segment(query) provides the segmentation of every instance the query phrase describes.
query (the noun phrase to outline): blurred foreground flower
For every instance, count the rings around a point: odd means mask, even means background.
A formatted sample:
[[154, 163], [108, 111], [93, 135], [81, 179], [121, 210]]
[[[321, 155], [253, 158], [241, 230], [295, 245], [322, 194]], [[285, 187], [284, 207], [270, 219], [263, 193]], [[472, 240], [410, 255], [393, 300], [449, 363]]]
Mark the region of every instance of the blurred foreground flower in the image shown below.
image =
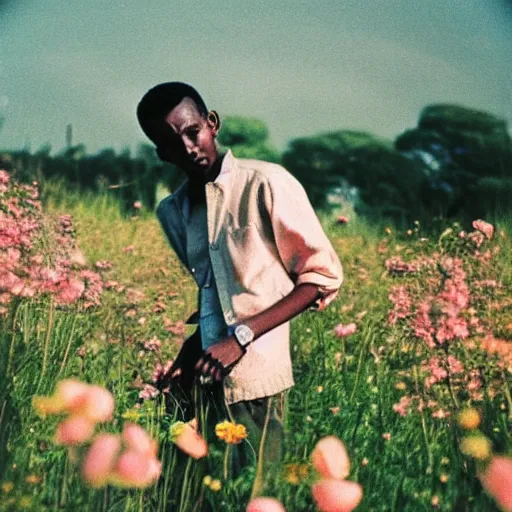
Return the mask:
[[225, 421], [216, 425], [215, 432], [218, 438], [225, 441], [228, 444], [238, 444], [247, 437], [247, 433], [245, 425], [234, 423], [229, 421]]
[[485, 490], [496, 500], [502, 510], [509, 512], [512, 511], [512, 458], [500, 456], [494, 456], [484, 472], [479, 473], [479, 477]]
[[360, 485], [354, 482], [334, 479], [324, 479], [312, 485], [312, 494], [318, 508], [321, 512], [349, 512], [356, 508], [362, 498], [363, 493]]
[[[161, 473], [161, 464], [157, 457], [157, 444], [155, 440], [151, 439], [144, 429], [135, 424], [126, 423], [122, 435], [102, 434], [97, 436], [85, 456], [82, 468], [82, 475], [85, 481], [93, 487], [101, 487], [110, 483], [122, 487], [144, 488], [156, 483]], [[122, 452], [121, 447], [125, 448]]]
[[346, 325], [344, 325], [340, 323], [335, 327], [333, 331], [336, 336], [341, 337], [345, 337], [354, 334], [357, 330], [357, 326], [355, 323], [351, 323]]
[[312, 461], [314, 468], [325, 478], [344, 479], [350, 474], [350, 461], [344, 445], [336, 436], [328, 436], [319, 441], [312, 453]]
[[265, 497], [254, 498], [247, 506], [246, 512], [286, 512], [284, 507], [277, 499]]
[[491, 454], [491, 444], [489, 440], [485, 437], [481, 435], [471, 435], [463, 438], [460, 444], [460, 449], [465, 455], [470, 456], [478, 460], [485, 461]]
[[334, 436], [328, 436], [319, 441], [312, 453], [312, 461], [313, 465], [323, 478], [322, 478], [312, 486], [312, 494], [318, 508], [321, 512], [350, 512], [359, 504], [363, 495], [362, 487], [357, 483], [343, 480], [350, 474], [350, 462], [344, 443]]
[[184, 452], [190, 456], [196, 459], [202, 458], [208, 454], [208, 445], [204, 438], [197, 432], [197, 420], [195, 419], [187, 423], [181, 421], [175, 422], [170, 428], [170, 440]]

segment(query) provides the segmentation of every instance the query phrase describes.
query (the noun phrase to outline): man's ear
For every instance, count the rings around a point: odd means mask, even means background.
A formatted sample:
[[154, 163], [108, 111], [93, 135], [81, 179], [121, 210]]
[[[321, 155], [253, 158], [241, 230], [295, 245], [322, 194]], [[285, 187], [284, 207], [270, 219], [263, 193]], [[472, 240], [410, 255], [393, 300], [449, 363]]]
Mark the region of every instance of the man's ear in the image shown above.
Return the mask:
[[221, 124], [220, 118], [218, 114], [215, 110], [212, 110], [208, 112], [207, 121], [209, 125], [214, 132], [216, 136], [220, 128]]

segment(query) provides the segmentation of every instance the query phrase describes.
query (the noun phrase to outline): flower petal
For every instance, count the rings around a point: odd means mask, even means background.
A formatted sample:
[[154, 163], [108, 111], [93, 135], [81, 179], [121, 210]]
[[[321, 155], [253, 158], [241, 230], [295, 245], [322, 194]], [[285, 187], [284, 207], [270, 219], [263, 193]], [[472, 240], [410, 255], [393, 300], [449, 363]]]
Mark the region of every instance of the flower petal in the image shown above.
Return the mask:
[[286, 512], [284, 506], [277, 499], [265, 497], [260, 497], [252, 500], [248, 505], [246, 512]]
[[312, 463], [316, 470], [325, 478], [346, 479], [350, 472], [350, 461], [345, 447], [342, 441], [334, 436], [328, 436], [319, 441], [312, 453]]
[[363, 494], [362, 487], [358, 484], [354, 482], [341, 480], [329, 479], [325, 479], [315, 483], [312, 487], [312, 494], [318, 508], [321, 512], [350, 512], [358, 505], [362, 498]]
[[94, 487], [100, 487], [106, 484], [111, 473], [114, 467], [121, 448], [121, 440], [120, 436], [112, 434], [99, 434], [95, 439], [89, 449], [84, 459], [82, 467], [82, 477], [88, 484]]

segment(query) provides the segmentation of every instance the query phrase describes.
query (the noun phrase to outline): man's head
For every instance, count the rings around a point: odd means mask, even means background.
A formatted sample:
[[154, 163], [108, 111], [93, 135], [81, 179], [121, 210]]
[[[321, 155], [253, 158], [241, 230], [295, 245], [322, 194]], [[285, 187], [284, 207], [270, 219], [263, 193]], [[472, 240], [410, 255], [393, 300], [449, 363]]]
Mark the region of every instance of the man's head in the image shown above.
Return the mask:
[[179, 82], [170, 82], [157, 85], [146, 93], [140, 102], [137, 109], [137, 115], [141, 128], [157, 147], [157, 154], [163, 160], [177, 165], [181, 168], [192, 178], [205, 176], [218, 158], [218, 153], [215, 140], [220, 124], [218, 116], [214, 111], [208, 112], [204, 101], [195, 89], [189, 85]]

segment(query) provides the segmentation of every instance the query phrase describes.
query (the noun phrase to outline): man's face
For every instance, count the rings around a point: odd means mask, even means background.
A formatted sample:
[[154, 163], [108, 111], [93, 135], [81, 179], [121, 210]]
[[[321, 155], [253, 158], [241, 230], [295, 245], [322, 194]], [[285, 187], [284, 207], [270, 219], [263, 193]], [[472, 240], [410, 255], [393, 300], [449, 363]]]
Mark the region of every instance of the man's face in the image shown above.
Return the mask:
[[164, 121], [164, 125], [159, 132], [158, 149], [160, 157], [164, 160], [174, 163], [184, 170], [191, 179], [203, 179], [215, 163], [218, 153], [215, 141], [215, 137], [217, 133], [217, 125], [201, 116], [197, 109], [195, 102], [189, 98], [184, 98], [176, 107], [169, 112]]

